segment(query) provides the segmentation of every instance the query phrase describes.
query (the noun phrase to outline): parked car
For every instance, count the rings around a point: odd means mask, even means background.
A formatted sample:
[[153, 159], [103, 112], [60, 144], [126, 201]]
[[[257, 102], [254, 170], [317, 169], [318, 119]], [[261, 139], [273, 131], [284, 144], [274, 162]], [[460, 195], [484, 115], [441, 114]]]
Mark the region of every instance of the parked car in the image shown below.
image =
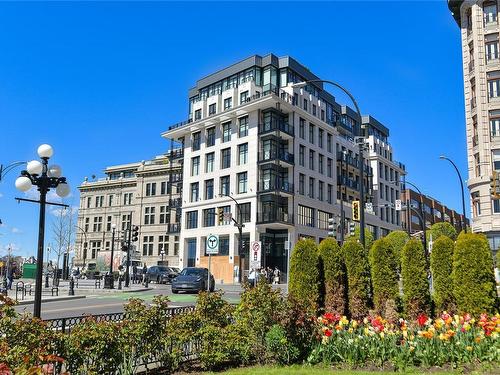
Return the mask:
[[175, 275], [168, 267], [164, 266], [152, 266], [147, 270], [147, 274], [149, 281], [154, 281], [158, 283], [169, 283], [175, 276]]
[[[208, 269], [204, 268], [188, 267], [189, 268], [184, 268], [178, 276], [172, 280], [172, 291], [175, 295], [180, 291], [191, 291], [198, 292], [202, 290], [207, 290], [208, 276]], [[215, 287], [215, 280], [212, 274], [210, 274], [210, 291], [214, 291]]]

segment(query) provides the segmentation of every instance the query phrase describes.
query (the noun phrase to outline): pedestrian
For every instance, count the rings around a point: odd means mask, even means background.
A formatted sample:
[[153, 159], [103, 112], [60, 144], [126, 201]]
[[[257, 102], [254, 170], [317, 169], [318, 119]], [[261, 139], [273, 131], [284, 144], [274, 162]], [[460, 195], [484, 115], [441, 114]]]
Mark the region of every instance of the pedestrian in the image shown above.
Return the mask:
[[12, 288], [13, 278], [13, 274], [14, 272], [13, 267], [8, 267], [7, 272], [7, 279], [8, 283], [7, 285], [7, 289], [11, 290]]
[[145, 262], [142, 270], [142, 280], [144, 284], [146, 283], [147, 273], [147, 267]]
[[280, 279], [281, 273], [277, 266], [276, 265], [273, 273], [274, 277], [274, 281], [273, 284], [278, 284], [280, 283]]
[[269, 267], [267, 267], [267, 281], [270, 285], [272, 283], [273, 279], [273, 270]]
[[252, 268], [250, 271], [248, 278], [248, 281], [251, 287], [253, 287], [255, 286], [256, 274], [255, 269]]
[[137, 270], [138, 272], [137, 266], [135, 263], [132, 268], [132, 283], [136, 283], [137, 279]]

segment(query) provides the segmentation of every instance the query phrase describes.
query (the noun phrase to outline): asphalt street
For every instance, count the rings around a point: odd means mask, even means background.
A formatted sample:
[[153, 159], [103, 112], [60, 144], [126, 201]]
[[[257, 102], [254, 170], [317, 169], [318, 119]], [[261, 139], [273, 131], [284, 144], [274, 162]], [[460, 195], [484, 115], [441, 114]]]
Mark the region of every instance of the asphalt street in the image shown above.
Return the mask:
[[[131, 298], [139, 298], [150, 304], [155, 295], [166, 295], [170, 298], [172, 306], [186, 306], [196, 304], [197, 294], [173, 294], [169, 285], [162, 285], [150, 284], [153, 290], [138, 292], [127, 292], [117, 291], [113, 293], [109, 293], [96, 295], [89, 295], [85, 298], [79, 299], [45, 302], [42, 303], [42, 319], [49, 319], [87, 315], [102, 314], [120, 312], [124, 311], [124, 304]], [[232, 287], [218, 286], [218, 289], [224, 290], [224, 298], [229, 302], [234, 303], [238, 302], [241, 289]], [[33, 313], [33, 304], [15, 306], [15, 309], [19, 312], [24, 312]]]

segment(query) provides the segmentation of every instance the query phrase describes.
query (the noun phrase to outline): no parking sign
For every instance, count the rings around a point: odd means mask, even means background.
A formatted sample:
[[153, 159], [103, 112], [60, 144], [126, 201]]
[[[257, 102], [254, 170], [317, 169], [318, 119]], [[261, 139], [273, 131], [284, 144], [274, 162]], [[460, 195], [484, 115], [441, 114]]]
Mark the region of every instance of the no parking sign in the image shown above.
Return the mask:
[[257, 269], [261, 268], [261, 242], [259, 241], [253, 241], [251, 242], [250, 251], [250, 268]]

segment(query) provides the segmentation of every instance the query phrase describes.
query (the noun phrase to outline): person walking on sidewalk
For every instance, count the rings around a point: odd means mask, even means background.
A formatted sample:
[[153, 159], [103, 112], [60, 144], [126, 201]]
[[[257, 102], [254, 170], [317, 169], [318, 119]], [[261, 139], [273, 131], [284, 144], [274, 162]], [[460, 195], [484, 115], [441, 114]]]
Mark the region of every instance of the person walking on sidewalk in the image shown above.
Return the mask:
[[281, 273], [277, 266], [276, 266], [274, 270], [274, 274], [273, 272], [274, 277], [273, 284], [278, 284], [280, 283], [280, 279]]
[[142, 281], [145, 285], [147, 277], [147, 272], [148, 268], [147, 267], [145, 262], [142, 270]]
[[133, 284], [137, 282], [137, 266], [135, 263], [132, 268], [132, 282]]

